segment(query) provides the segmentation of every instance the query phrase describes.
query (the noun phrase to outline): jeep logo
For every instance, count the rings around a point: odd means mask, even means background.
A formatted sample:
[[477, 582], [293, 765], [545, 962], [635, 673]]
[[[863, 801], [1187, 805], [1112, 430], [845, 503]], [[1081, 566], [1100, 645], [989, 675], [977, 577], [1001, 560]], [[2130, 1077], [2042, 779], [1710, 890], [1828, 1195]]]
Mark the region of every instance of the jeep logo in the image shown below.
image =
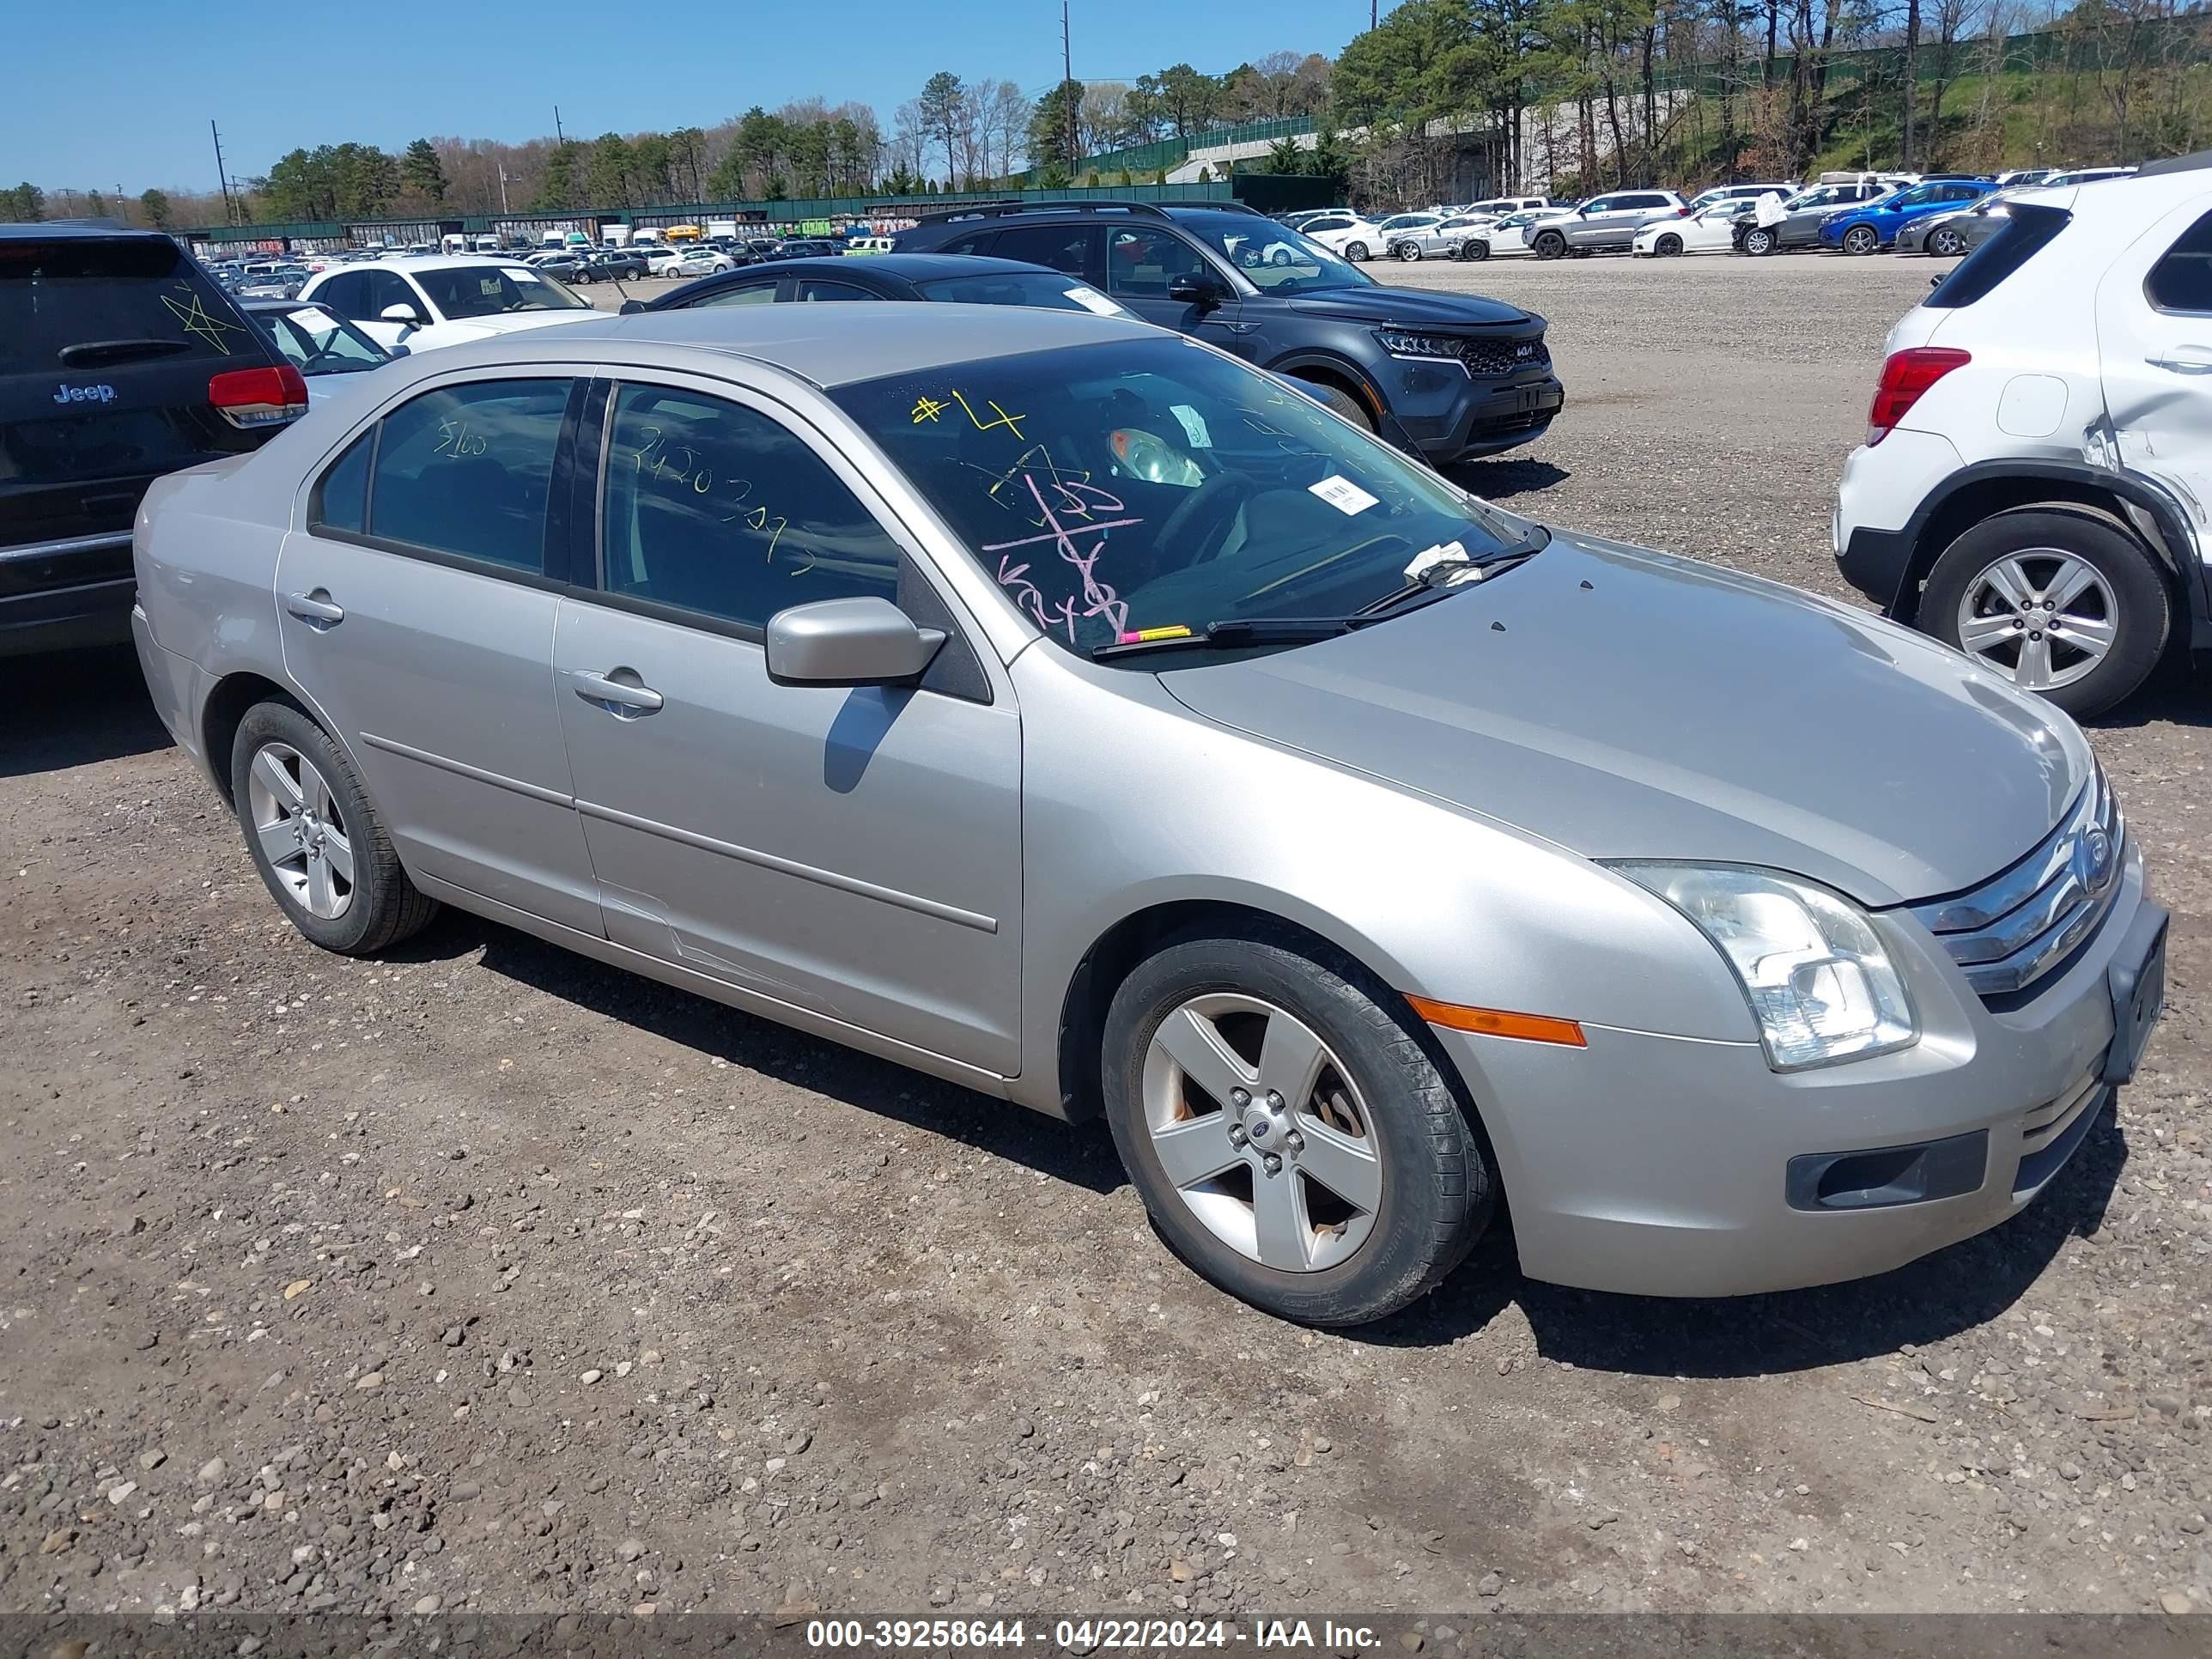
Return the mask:
[[111, 386], [104, 383], [87, 386], [71, 386], [64, 384], [58, 387], [53, 399], [58, 404], [81, 403], [109, 404], [117, 397], [116, 390]]

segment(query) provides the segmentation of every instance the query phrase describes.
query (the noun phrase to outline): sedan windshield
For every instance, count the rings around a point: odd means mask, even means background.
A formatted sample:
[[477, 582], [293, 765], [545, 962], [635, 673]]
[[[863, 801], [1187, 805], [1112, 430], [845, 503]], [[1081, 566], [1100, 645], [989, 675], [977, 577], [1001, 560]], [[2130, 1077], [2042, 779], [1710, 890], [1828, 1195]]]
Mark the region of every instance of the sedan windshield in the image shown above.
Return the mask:
[[[1083, 655], [1153, 629], [1204, 633], [1227, 621], [1343, 616], [1401, 592], [1428, 565], [1495, 557], [1526, 546], [1530, 527], [1458, 491], [1431, 471], [1331, 416], [1288, 383], [1181, 338], [1111, 341], [905, 374], [846, 386], [831, 395], [905, 475], [1022, 614], [1059, 647]], [[1146, 663], [1149, 668], [1205, 661], [1210, 653], [1199, 649]]]
[[449, 319], [481, 318], [527, 311], [588, 309], [588, 302], [562, 284], [524, 266], [477, 264], [435, 268], [412, 273], [441, 316]]
[[1222, 212], [1196, 212], [1177, 215], [1177, 223], [1196, 235], [1264, 292], [1292, 293], [1374, 285], [1373, 280], [1358, 268], [1301, 234], [1256, 216]]
[[389, 353], [364, 334], [319, 305], [304, 304], [283, 311], [257, 311], [250, 313], [285, 356], [304, 376], [365, 372], [392, 360]]
[[1099, 314], [1129, 318], [1133, 313], [1091, 288], [1054, 272], [1008, 270], [921, 281], [915, 287], [927, 300], [942, 302], [1007, 305], [1091, 312]]

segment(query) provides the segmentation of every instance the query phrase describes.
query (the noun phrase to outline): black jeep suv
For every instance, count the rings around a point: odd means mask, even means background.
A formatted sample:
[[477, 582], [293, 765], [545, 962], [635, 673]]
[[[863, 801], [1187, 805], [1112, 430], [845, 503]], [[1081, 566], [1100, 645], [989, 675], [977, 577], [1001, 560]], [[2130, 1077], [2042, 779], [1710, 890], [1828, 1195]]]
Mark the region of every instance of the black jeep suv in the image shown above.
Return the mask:
[[131, 526], [142, 497], [155, 477], [217, 457], [252, 450], [307, 406], [305, 381], [179, 244], [167, 235], [90, 223], [0, 224], [0, 657], [128, 640], [133, 592]]
[[989, 255], [1048, 267], [1080, 278], [1151, 322], [1199, 337], [1305, 385], [1325, 404], [1435, 465], [1498, 453], [1540, 437], [1564, 404], [1564, 390], [1553, 373], [1542, 318], [1494, 300], [1377, 283], [1356, 267], [1246, 206], [1227, 203], [1188, 206], [1091, 202], [977, 207], [930, 216], [896, 238], [899, 251]]

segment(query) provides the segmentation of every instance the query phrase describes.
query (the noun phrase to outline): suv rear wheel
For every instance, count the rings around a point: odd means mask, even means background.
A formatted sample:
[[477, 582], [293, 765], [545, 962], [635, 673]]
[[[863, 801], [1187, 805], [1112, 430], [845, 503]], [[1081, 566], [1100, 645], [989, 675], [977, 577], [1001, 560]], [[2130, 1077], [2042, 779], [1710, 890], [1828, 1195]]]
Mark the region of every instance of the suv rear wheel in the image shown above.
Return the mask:
[[2139, 687], [2163, 654], [2172, 624], [2168, 588], [2149, 551], [2116, 523], [2078, 508], [2033, 507], [2002, 513], [1972, 527], [1938, 557], [1922, 597], [1919, 615], [1923, 627], [2025, 690], [2038, 692], [2078, 719], [2094, 716], [2114, 706]]
[[1563, 256], [1567, 251], [1566, 240], [1560, 232], [1554, 230], [1539, 232], [1531, 246], [1535, 257], [1543, 259], [1555, 259]]

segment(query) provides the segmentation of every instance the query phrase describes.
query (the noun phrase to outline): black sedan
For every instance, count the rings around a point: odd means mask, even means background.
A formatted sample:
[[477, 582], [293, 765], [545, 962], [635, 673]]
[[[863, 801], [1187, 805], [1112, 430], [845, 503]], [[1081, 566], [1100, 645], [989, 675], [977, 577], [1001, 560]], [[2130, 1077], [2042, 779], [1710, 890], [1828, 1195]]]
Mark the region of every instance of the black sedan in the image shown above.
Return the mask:
[[1959, 257], [1973, 252], [2008, 222], [2008, 208], [2014, 191], [1996, 191], [1960, 211], [1929, 216], [1900, 227], [1893, 246], [1899, 254], [1923, 253], [1937, 257]]
[[642, 279], [649, 274], [646, 259], [641, 255], [623, 250], [602, 250], [583, 256], [581, 273], [577, 280], [587, 282], [623, 279]]
[[856, 301], [927, 301], [1009, 305], [1076, 310], [1126, 318], [1131, 313], [1073, 276], [1033, 264], [993, 258], [945, 254], [890, 253], [862, 259], [839, 258], [786, 260], [706, 276], [651, 301], [630, 301], [623, 305], [623, 313], [755, 303]]

